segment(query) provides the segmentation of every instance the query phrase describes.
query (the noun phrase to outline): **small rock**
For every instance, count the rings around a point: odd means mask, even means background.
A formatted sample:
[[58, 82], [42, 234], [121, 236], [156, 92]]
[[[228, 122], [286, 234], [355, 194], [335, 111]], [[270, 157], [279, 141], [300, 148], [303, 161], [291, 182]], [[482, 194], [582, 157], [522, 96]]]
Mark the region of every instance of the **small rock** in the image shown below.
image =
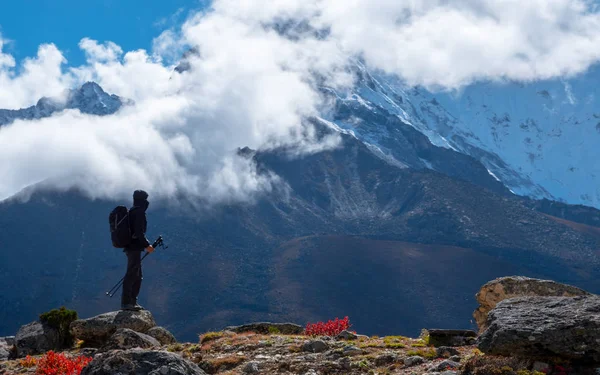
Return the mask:
[[163, 327], [154, 327], [149, 330], [145, 333], [159, 341], [162, 345], [167, 345], [176, 343], [177, 341], [173, 335], [168, 330]]
[[343, 350], [343, 354], [349, 356], [359, 355], [363, 353], [364, 352], [360, 349], [354, 346], [345, 346]]
[[39, 322], [32, 322], [20, 328], [14, 340], [17, 351], [17, 356], [22, 357], [29, 355], [41, 354], [51, 350], [56, 350], [61, 349], [59, 334], [57, 330]]
[[457, 362], [461, 362], [462, 359], [460, 355], [455, 355], [448, 358], [452, 361]]
[[102, 348], [103, 351], [117, 349], [123, 349], [142, 348], [146, 349], [160, 346], [160, 342], [154, 338], [148, 335], [131, 330], [132, 329], [120, 328], [110, 337]]
[[396, 354], [388, 353], [387, 354], [383, 354], [376, 357], [374, 362], [377, 367], [381, 367], [395, 362], [397, 361], [398, 357]]
[[452, 356], [458, 355], [461, 353], [456, 349], [451, 347], [441, 346], [436, 349], [437, 357], [440, 358], [448, 358]]
[[469, 330], [456, 330], [434, 329], [427, 330], [429, 337], [429, 343], [434, 346], [437, 347], [445, 346], [450, 347], [455, 347], [469, 345], [473, 344], [476, 340], [477, 334], [475, 331]]
[[323, 352], [329, 349], [329, 347], [324, 341], [320, 340], [312, 340], [304, 343], [302, 350], [306, 352], [317, 353]]
[[415, 366], [421, 364], [425, 362], [425, 360], [423, 357], [417, 356], [411, 356], [413, 357], [409, 357], [404, 360], [404, 363], [406, 367], [410, 367]]
[[343, 357], [343, 358], [339, 360], [339, 363], [342, 368], [346, 370], [350, 370], [351, 368], [351, 362], [350, 358], [346, 357]]
[[429, 368], [429, 371], [444, 371], [450, 369], [456, 369], [460, 367], [460, 363], [448, 360], [445, 360], [441, 362], [436, 364], [435, 364]]
[[359, 337], [357, 335], [349, 331], [345, 330], [344, 330], [336, 336], [336, 339], [339, 340], [355, 340]]
[[258, 373], [259, 371], [259, 363], [255, 361], [250, 361], [252, 362], [248, 362], [243, 368], [242, 371], [245, 373]]
[[93, 358], [97, 354], [98, 350], [97, 348], [84, 348], [80, 350], [78, 354], [81, 355], [88, 357], [92, 357]]

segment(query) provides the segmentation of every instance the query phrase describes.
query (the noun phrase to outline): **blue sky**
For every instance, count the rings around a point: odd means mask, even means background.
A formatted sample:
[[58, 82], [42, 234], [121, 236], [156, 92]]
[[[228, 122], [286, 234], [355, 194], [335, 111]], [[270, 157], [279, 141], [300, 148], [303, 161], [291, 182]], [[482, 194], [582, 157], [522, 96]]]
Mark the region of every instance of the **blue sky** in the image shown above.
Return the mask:
[[70, 65], [78, 65], [84, 62], [84, 56], [78, 47], [79, 42], [84, 36], [101, 42], [110, 40], [121, 46], [124, 51], [142, 48], [150, 50], [153, 37], [159, 36], [160, 32], [174, 24], [182, 22], [190, 10], [197, 9], [207, 1], [195, 0], [19, 0], [2, 2], [0, 9], [0, 31], [2, 37], [11, 41], [5, 48], [5, 52], [11, 53], [18, 61], [30, 56], [35, 56], [38, 46], [43, 43], [54, 43], [64, 54]]

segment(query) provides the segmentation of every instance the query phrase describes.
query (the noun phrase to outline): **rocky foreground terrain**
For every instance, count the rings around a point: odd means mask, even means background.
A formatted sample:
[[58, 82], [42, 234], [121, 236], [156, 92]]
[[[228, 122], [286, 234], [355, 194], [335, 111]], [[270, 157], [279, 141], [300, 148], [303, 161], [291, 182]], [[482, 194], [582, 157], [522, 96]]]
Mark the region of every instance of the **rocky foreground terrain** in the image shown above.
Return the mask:
[[519, 277], [508, 277], [492, 281], [483, 286], [476, 297], [480, 305], [473, 315], [480, 328], [479, 332], [464, 330], [425, 329], [419, 338], [411, 338], [400, 336], [368, 337], [347, 329], [334, 336], [306, 336], [302, 326], [290, 323], [258, 323], [225, 328], [221, 331], [201, 334], [195, 343], [180, 343], [165, 329], [157, 325], [150, 311], [117, 311], [71, 322], [67, 330], [75, 340], [73, 345], [64, 346], [60, 330], [41, 322], [33, 322], [22, 327], [15, 337], [0, 338], [0, 374], [49, 373], [41, 371], [39, 359], [51, 351], [60, 351], [68, 357], [86, 356], [90, 362], [81, 370], [81, 375], [122, 374], [289, 374], [312, 375], [339, 374], [462, 374], [485, 375], [596, 374], [600, 369], [600, 297], [574, 287], [549, 281]]

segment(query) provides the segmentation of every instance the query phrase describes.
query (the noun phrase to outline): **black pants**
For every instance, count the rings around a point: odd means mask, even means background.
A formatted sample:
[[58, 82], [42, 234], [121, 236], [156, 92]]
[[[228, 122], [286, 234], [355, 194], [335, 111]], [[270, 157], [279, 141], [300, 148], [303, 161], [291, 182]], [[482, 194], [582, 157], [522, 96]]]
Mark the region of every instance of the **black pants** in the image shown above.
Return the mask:
[[122, 305], [132, 304], [136, 304], [142, 281], [141, 250], [137, 250], [125, 249], [125, 253], [127, 257], [127, 270], [123, 284], [122, 297], [121, 301]]

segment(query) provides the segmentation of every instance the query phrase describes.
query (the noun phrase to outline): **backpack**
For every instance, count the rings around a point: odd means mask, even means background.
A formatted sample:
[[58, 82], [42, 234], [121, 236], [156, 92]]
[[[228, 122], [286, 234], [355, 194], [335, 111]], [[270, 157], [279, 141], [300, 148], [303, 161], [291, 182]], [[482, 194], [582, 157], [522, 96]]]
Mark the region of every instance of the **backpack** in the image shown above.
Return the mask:
[[129, 211], [126, 207], [121, 205], [114, 208], [111, 212], [109, 216], [109, 221], [111, 236], [112, 243], [115, 248], [125, 248], [131, 243], [132, 239], [129, 216]]

